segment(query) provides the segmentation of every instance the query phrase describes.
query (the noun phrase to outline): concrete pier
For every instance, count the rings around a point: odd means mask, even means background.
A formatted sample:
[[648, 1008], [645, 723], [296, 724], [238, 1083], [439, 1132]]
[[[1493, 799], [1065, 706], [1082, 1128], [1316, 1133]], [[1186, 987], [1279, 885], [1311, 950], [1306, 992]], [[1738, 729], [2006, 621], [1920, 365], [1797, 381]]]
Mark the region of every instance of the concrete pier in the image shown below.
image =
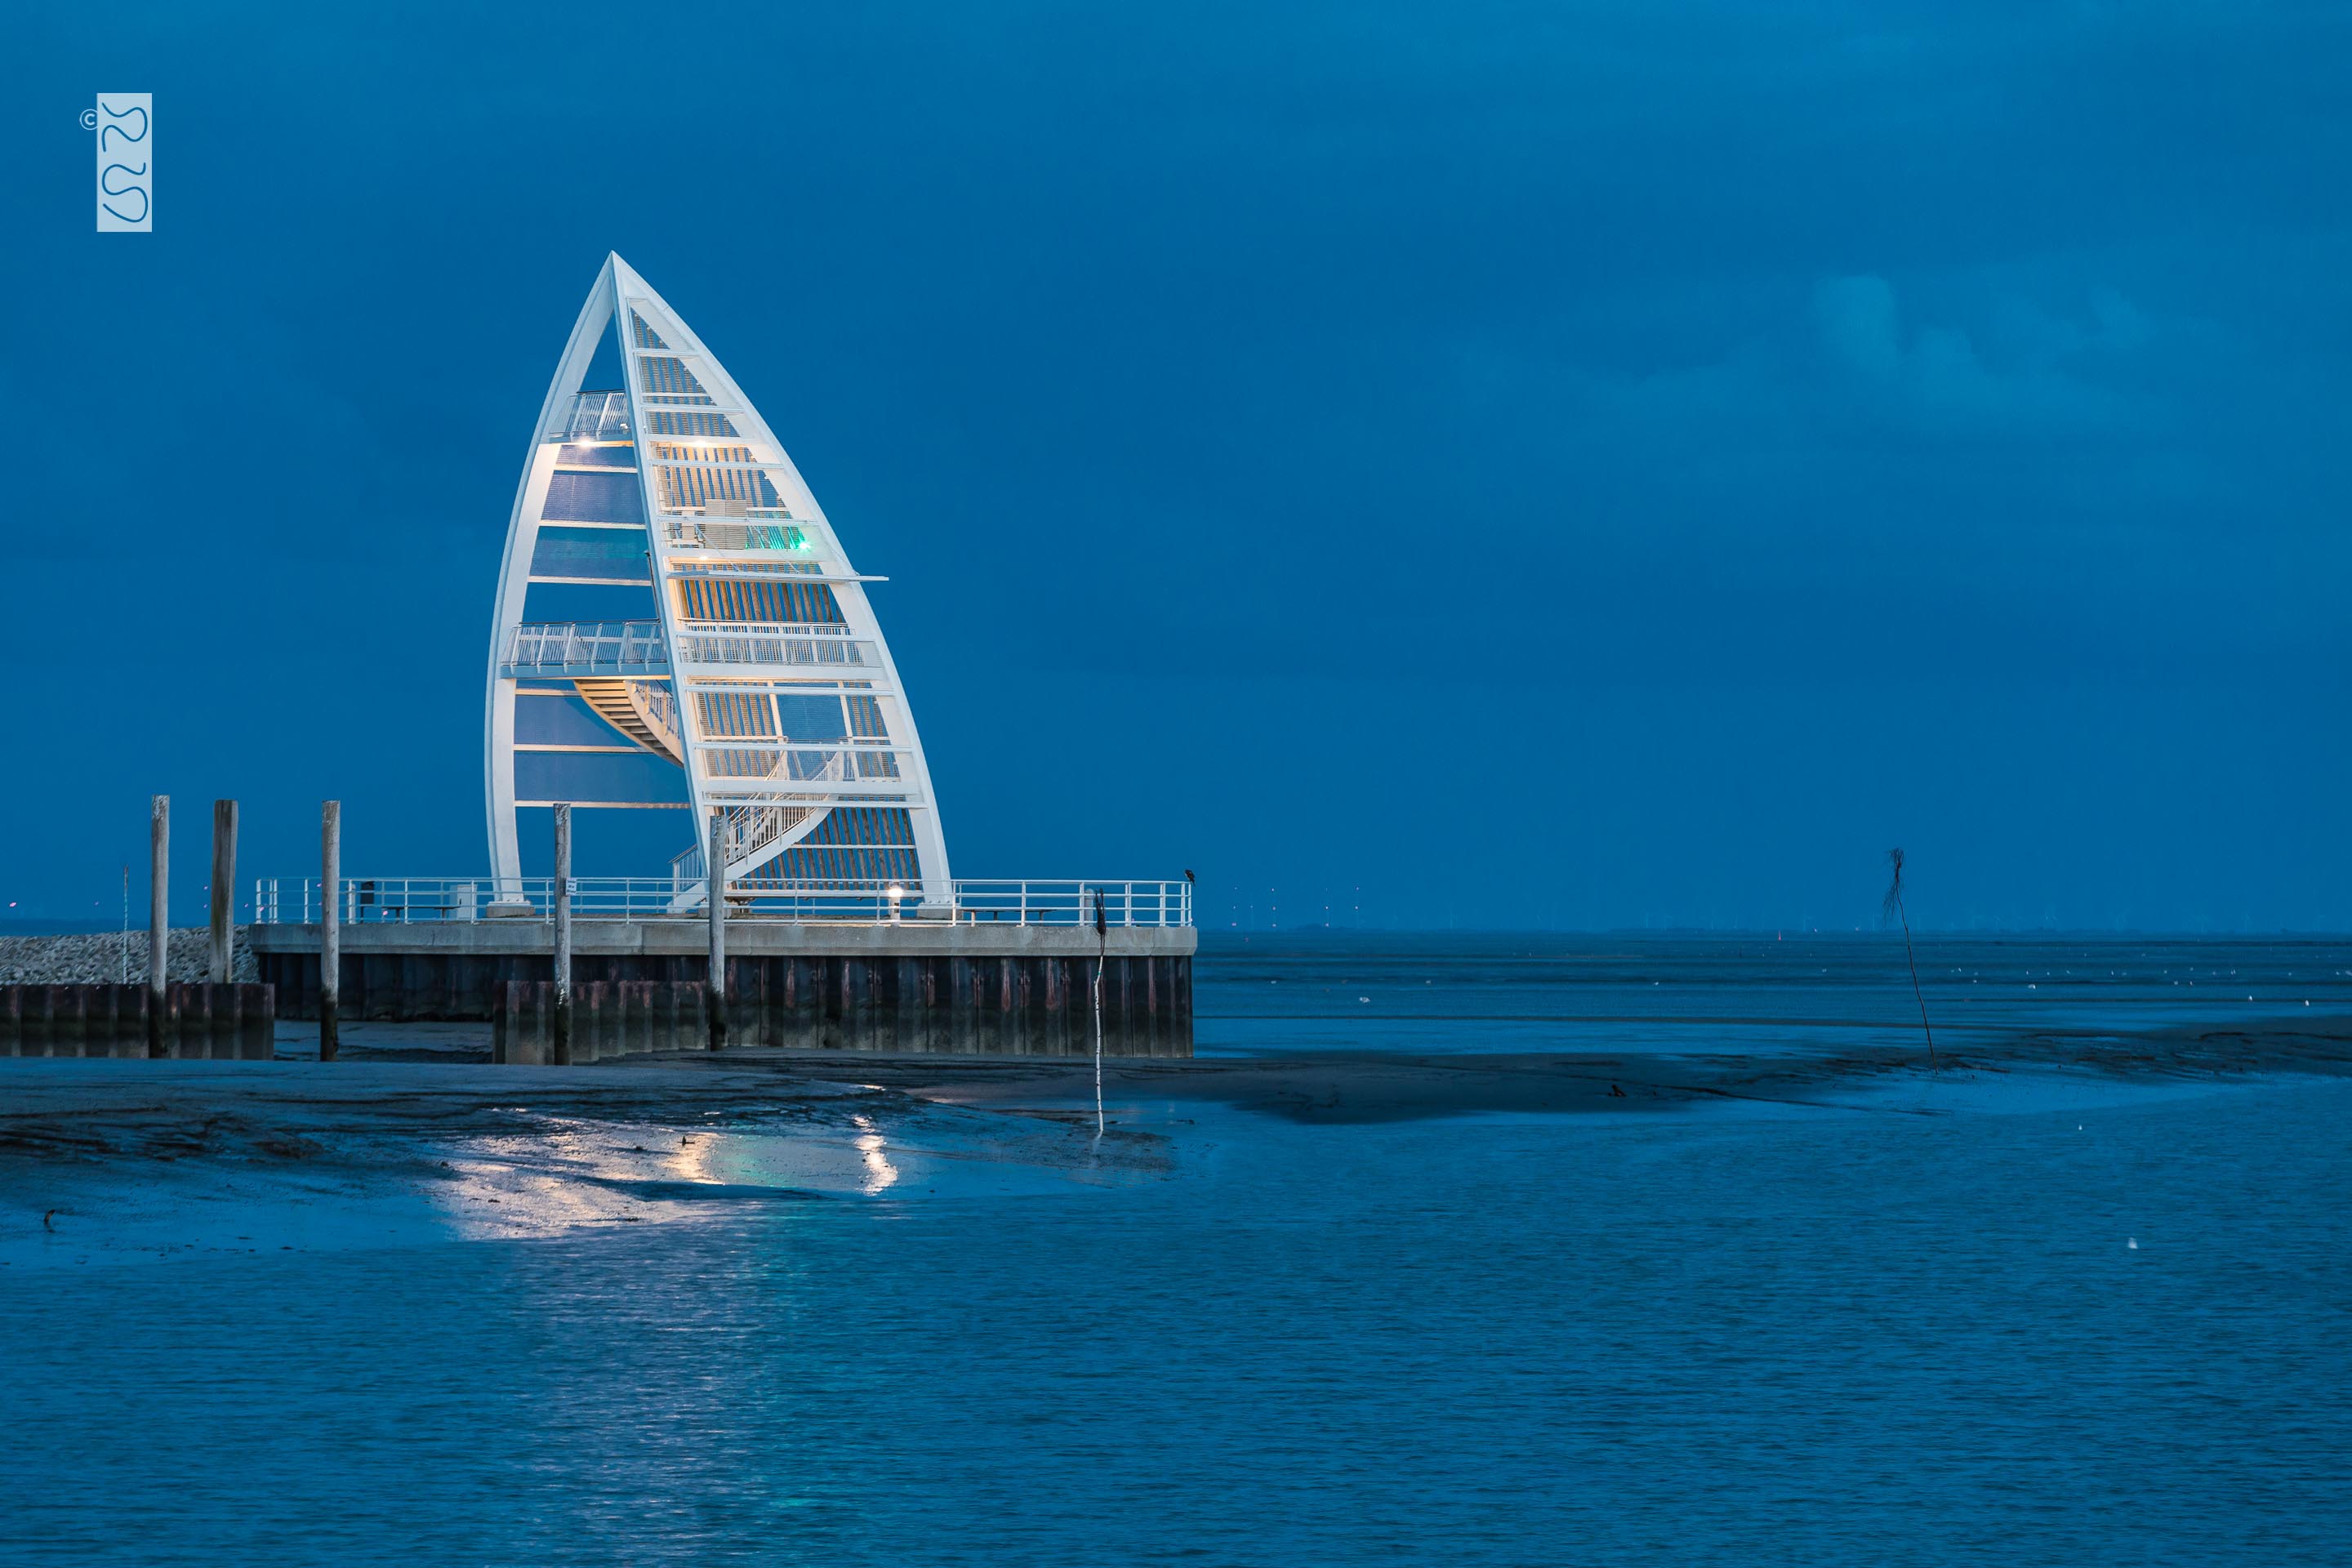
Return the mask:
[[[725, 976], [732, 1036], [741, 1043], [805, 1049], [1085, 1056], [1093, 1048], [1091, 992], [1097, 950], [1107, 952], [1103, 975], [1104, 1047], [1107, 1056], [1191, 1056], [1194, 931], [1181, 927], [1047, 925], [910, 921], [896, 924], [821, 924], [738, 917], [726, 922]], [[555, 930], [544, 920], [344, 924], [339, 973], [341, 1016], [355, 1020], [493, 1020], [511, 984], [548, 984], [551, 1012]], [[692, 985], [694, 1003], [707, 1000], [709, 921], [696, 919], [626, 921], [574, 921], [571, 980], [575, 1006], [587, 985]], [[315, 1017], [320, 997], [319, 927], [274, 923], [249, 929], [260, 978], [276, 984], [279, 1016]]]

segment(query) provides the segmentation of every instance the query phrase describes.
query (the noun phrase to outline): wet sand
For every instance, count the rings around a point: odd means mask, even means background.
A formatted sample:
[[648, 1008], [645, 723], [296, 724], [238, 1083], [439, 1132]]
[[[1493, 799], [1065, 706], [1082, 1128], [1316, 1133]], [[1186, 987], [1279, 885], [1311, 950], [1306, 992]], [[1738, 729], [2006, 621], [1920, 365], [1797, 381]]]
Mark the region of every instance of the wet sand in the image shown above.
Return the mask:
[[372, 1029], [335, 1065], [28, 1060], [0, 1062], [0, 1266], [170, 1256], [178, 1252], [375, 1246], [523, 1236], [692, 1218], [730, 1203], [1052, 1192], [1156, 1180], [1175, 1167], [1174, 1134], [1213, 1108], [1331, 1126], [1465, 1115], [1687, 1115], [1728, 1106], [1934, 1116], [1988, 1103], [2007, 1086], [2161, 1089], [2287, 1075], [2352, 1075], [2352, 1017], [2119, 1035], [2040, 1031], [1927, 1060], [1924, 1050], [1872, 1049], [1809, 1055], [1573, 1053], [1423, 1056], [1376, 1053], [1107, 1061], [1108, 1134], [1095, 1132], [1093, 1066], [1086, 1059], [847, 1057], [759, 1050], [647, 1058], [566, 1070], [470, 1062], [478, 1043], [462, 1030]]
[[0, 1062], [0, 1267], [131, 1260], [199, 1252], [335, 1248], [556, 1235], [587, 1228], [695, 1219], [719, 1205], [924, 1194], [989, 1195], [1150, 1181], [1168, 1168], [1164, 1140], [1125, 1127], [1097, 1139], [1061, 1120], [965, 1109], [881, 1086], [814, 1079], [770, 1064], [691, 1058], [561, 1069], [392, 1060], [257, 1064], [35, 1059]]
[[[1414, 1056], [1391, 1053], [1328, 1053], [1298, 1058], [1229, 1058], [1106, 1062], [1105, 1092], [1110, 1102], [1211, 1100], [1302, 1122], [1347, 1123], [1478, 1113], [1609, 1113], [1725, 1102], [1838, 1106], [1852, 1104], [1853, 1090], [1899, 1079], [2026, 1073], [2197, 1079], [2272, 1073], [2352, 1074], [2352, 1018], [2327, 1017], [2266, 1026], [2167, 1030], [2138, 1035], [2042, 1030], [1928, 1058], [1924, 1048], [1850, 1050], [1807, 1056], [1675, 1053], [1604, 1055], [1581, 1053]], [[1094, 1072], [1090, 1062], [951, 1058], [868, 1058], [857, 1072], [867, 1081], [940, 1101], [978, 1107], [1091, 1103]], [[779, 1064], [795, 1071], [842, 1070], [837, 1058], [779, 1056]]]

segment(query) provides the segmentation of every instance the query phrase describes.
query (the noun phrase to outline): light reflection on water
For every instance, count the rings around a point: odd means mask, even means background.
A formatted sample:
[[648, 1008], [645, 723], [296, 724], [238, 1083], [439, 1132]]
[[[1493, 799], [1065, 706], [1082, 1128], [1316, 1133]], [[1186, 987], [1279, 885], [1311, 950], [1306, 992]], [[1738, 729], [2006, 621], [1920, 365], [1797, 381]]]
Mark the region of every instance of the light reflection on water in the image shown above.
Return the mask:
[[2352, 1531], [2348, 1340], [2352, 1086], [2273, 1083], [2184, 1099], [1941, 1119], [1843, 1112], [1629, 1121], [1423, 1122], [1318, 1129], [1233, 1113], [1202, 1117], [1177, 1177], [1152, 1185], [1024, 1198], [814, 1203], [599, 1237], [174, 1264], [0, 1281], [0, 1331], [10, 1348], [12, 1550], [43, 1561], [822, 1562], [2333, 1562]]
[[[1157, 1124], [1173, 1148], [1163, 1176], [1091, 1187], [955, 1152], [1003, 1186], [932, 1186], [952, 1117], [910, 1150], [876, 1121], [801, 1141], [694, 1131], [648, 1156], [681, 1183], [782, 1181], [774, 1161], [824, 1176], [832, 1200], [704, 1205], [708, 1219], [574, 1237], [0, 1272], [9, 1432], [0, 1561], [112, 1563], [2336, 1563], [2352, 1532], [2352, 1343], [2343, 1314], [2352, 1297], [2352, 1084], [2313, 1080], [2053, 1082], [1992, 1074], [1921, 1081], [1824, 1110], [1782, 1105], [1653, 1117], [1458, 1119], [1314, 1126], [1187, 1103]], [[621, 1172], [635, 1133], [566, 1130], [573, 1158]], [[1370, 982], [1392, 995], [1423, 976], [1400, 963]], [[1491, 1010], [1492, 962], [1464, 1005]], [[1718, 1005], [1686, 985], [1690, 1015]]]
[[862, 1114], [852, 1117], [852, 1121], [862, 1130], [854, 1142], [865, 1164], [866, 1178], [863, 1189], [867, 1195], [876, 1194], [893, 1185], [898, 1179], [899, 1172], [887, 1157], [886, 1138], [877, 1131], [871, 1119]]

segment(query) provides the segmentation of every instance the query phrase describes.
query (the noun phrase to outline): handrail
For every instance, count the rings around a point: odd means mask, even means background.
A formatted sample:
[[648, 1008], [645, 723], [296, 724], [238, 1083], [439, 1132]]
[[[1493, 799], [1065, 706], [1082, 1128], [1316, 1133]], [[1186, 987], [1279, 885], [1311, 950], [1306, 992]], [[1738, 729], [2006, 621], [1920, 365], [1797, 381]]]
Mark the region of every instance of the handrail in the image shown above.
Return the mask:
[[762, 552], [804, 553], [813, 551], [813, 543], [789, 513], [777, 509], [762, 509], [761, 512], [727, 516], [688, 515], [662, 510], [668, 542], [677, 547], [751, 552]]
[[[727, 885], [729, 908], [747, 918], [819, 923], [873, 924], [898, 922], [1084, 926], [1094, 922], [1097, 898], [1107, 924], [1125, 928], [1190, 928], [1193, 922], [1192, 887], [1187, 881], [1109, 879], [762, 880], [756, 872]], [[346, 925], [552, 919], [553, 878], [341, 878], [340, 917]], [[708, 895], [698, 866], [692, 877], [573, 878], [571, 907], [578, 920], [633, 922], [699, 918]], [[255, 882], [255, 921], [263, 924], [316, 924], [324, 907], [320, 880], [268, 878]]]
[[731, 631], [724, 633], [680, 631], [677, 652], [677, 662], [691, 665], [831, 665], [865, 668], [878, 667], [879, 659], [870, 641], [847, 639], [830, 633], [818, 636], [809, 635], [806, 628], [779, 628], [775, 635], [755, 631]]
[[[674, 658], [656, 621], [613, 623], [527, 623], [513, 628], [501, 667], [510, 671], [545, 670], [572, 674], [669, 673]], [[676, 661], [692, 664], [879, 666], [873, 643], [857, 638], [852, 627], [832, 623], [692, 622], [680, 630]]]
[[510, 668], [544, 668], [593, 671], [600, 669], [667, 669], [670, 660], [658, 621], [599, 622], [595, 623], [528, 623], [517, 626], [510, 636], [504, 664]]
[[593, 391], [575, 394], [568, 405], [562, 408], [544, 438], [550, 442], [625, 441], [631, 438], [626, 394], [619, 391]]

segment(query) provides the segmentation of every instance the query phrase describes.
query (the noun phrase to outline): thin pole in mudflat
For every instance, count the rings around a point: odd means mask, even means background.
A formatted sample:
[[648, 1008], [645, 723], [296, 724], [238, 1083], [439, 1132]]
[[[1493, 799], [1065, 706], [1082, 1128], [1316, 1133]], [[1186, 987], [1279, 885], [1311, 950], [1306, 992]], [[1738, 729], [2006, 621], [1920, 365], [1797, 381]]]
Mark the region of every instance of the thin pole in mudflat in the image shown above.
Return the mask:
[[341, 936], [341, 830], [339, 801], [326, 801], [322, 807], [322, 877], [320, 953], [320, 1060], [325, 1062], [336, 1059], [338, 1046]]
[[567, 803], [553, 805], [554, 879], [551, 896], [553, 931], [553, 1033], [551, 1058], [554, 1065], [572, 1064], [572, 806]]
[[151, 918], [149, 948], [147, 1045], [151, 1058], [165, 1056], [164, 1036], [166, 1018], [169, 935], [168, 907], [170, 796], [159, 794], [152, 797], [151, 814]]
[[215, 800], [214, 813], [209, 980], [216, 985], [232, 981], [234, 900], [238, 806], [235, 800]]
[[709, 1049], [723, 1049], [728, 1042], [725, 928], [725, 868], [721, 815], [716, 808], [709, 815], [706, 853], [706, 880], [709, 909], [709, 976], [705, 990]]

